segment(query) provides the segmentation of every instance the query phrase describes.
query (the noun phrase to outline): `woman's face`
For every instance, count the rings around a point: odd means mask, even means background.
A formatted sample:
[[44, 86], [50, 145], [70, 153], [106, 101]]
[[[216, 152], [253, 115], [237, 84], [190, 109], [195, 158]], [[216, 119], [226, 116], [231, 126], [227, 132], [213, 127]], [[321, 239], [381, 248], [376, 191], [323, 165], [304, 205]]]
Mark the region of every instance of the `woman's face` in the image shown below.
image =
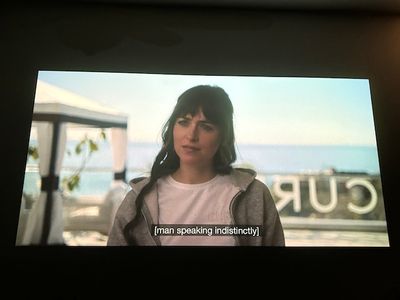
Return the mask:
[[213, 158], [219, 148], [220, 142], [220, 133], [218, 127], [206, 119], [201, 109], [193, 116], [189, 114], [185, 116], [177, 119], [173, 129], [174, 150], [180, 159], [180, 165], [186, 165], [202, 167], [212, 167], [213, 162]]

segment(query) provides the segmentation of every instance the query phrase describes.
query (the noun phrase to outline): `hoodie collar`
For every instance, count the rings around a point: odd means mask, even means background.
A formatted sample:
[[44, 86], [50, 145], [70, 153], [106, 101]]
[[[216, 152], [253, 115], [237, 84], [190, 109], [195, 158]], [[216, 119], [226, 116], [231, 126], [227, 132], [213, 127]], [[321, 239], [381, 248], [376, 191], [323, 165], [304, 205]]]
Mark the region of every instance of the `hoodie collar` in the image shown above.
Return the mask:
[[150, 178], [148, 177], [140, 177], [132, 179], [129, 183], [133, 191], [137, 194], [139, 194], [139, 193], [143, 188], [150, 180]]
[[254, 170], [242, 168], [234, 168], [232, 172], [231, 173], [232, 184], [239, 188], [240, 190], [245, 191], [248, 187], [255, 179], [257, 174]]

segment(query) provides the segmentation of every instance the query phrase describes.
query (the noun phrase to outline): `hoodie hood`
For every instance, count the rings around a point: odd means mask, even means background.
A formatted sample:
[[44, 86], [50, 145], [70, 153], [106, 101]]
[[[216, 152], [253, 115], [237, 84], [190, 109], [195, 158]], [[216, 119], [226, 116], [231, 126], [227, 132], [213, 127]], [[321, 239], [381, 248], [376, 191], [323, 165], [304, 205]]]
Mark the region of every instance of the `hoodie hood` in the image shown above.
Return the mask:
[[232, 179], [232, 184], [236, 186], [241, 190], [243, 191], [247, 190], [248, 186], [254, 181], [257, 175], [257, 174], [254, 170], [250, 169], [240, 168], [234, 168], [231, 173]]
[[136, 194], [140, 194], [139, 193], [143, 188], [150, 180], [150, 177], [137, 177], [139, 178], [135, 178], [129, 181], [129, 185], [130, 185], [134, 193], [135, 192]]

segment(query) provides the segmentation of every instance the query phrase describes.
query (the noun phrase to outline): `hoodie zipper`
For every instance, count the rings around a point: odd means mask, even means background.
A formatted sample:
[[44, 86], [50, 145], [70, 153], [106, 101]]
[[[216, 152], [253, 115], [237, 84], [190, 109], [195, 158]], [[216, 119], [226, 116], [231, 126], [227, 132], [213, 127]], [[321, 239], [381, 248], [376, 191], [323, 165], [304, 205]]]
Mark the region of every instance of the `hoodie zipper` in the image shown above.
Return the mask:
[[[229, 209], [231, 218], [232, 220], [233, 225], [236, 225], [236, 222], [233, 214], [233, 210], [236, 200], [238, 197], [243, 191], [241, 190], [239, 190], [232, 199], [230, 205]], [[237, 245], [240, 245], [240, 241], [238, 236], [234, 236], [235, 242], [236, 240]]]
[[[145, 220], [146, 224], [147, 225], [150, 236], [153, 241], [155, 245], [159, 245], [152, 235], [151, 232], [151, 228], [146, 216], [142, 208], [141, 213], [143, 216]], [[145, 205], [145, 204], [146, 203], [142, 204]]]

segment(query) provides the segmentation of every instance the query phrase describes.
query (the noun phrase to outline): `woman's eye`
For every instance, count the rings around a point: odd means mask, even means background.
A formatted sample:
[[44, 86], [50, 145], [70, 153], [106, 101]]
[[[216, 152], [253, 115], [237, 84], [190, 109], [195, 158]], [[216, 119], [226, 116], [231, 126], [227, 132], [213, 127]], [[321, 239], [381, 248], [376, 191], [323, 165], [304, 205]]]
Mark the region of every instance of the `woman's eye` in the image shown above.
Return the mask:
[[202, 124], [200, 125], [204, 130], [208, 131], [212, 131], [214, 128], [211, 126], [207, 124]]
[[182, 120], [178, 120], [177, 123], [182, 126], [185, 126], [189, 124], [189, 121], [184, 119], [180, 119]]

